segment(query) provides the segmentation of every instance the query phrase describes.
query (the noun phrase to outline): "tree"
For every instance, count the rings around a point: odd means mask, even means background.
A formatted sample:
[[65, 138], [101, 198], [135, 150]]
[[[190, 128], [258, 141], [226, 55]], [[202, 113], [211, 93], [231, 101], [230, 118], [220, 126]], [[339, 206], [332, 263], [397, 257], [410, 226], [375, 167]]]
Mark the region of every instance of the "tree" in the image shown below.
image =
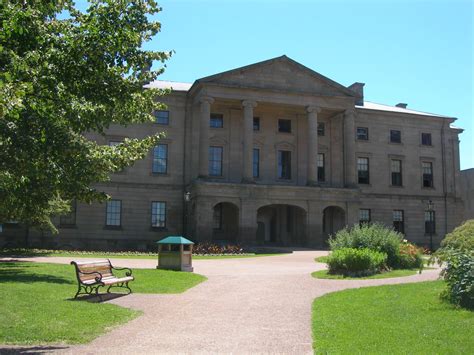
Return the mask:
[[144, 89], [145, 84], [155, 79], [165, 69], [151, 70], [151, 65], [155, 60], [164, 63], [172, 53], [146, 50], [141, 46], [160, 31], [160, 23], [149, 19], [161, 10], [154, 0], [90, 0], [86, 12], [79, 11], [71, 0], [5, 0], [0, 3], [0, 223], [14, 220], [29, 226], [38, 226], [56, 231], [51, 221], [52, 216], [66, 212], [71, 201], [75, 199], [86, 202], [107, 200], [108, 196], [94, 187], [94, 183], [107, 181], [111, 173], [120, 170], [145, 156], [160, 138], [159, 134], [140, 139], [127, 139], [116, 147], [102, 146], [83, 137], [86, 132], [103, 132], [112, 124], [129, 125], [153, 120], [152, 111], [164, 107], [155, 99], [166, 92], [154, 89]]

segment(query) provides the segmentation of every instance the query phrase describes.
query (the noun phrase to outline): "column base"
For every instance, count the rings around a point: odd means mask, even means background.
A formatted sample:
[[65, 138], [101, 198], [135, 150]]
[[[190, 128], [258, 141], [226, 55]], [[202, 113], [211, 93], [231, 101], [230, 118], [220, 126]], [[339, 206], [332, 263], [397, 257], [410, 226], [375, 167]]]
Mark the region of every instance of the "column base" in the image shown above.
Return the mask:
[[256, 183], [254, 179], [246, 178], [242, 178], [241, 183], [246, 184], [254, 184]]
[[306, 185], [309, 186], [315, 187], [319, 186], [319, 185], [318, 181], [309, 180]]

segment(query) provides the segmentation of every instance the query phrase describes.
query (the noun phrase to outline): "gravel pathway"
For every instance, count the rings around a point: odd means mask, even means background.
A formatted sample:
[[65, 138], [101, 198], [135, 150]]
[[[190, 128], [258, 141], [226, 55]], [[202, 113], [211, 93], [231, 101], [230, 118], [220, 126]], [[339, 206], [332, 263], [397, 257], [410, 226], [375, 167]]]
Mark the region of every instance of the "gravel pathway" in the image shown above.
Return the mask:
[[[144, 311], [143, 316], [113, 330], [88, 344], [53, 350], [67, 353], [82, 354], [108, 353], [112, 354], [159, 353], [275, 353], [296, 354], [312, 353], [311, 320], [311, 306], [313, 299], [327, 293], [345, 289], [379, 285], [417, 282], [437, 279], [440, 270], [427, 270], [420, 274], [401, 278], [362, 280], [335, 280], [315, 279], [310, 276], [312, 271], [323, 269], [326, 265], [314, 262], [314, 258], [327, 253], [319, 251], [298, 251], [287, 255], [240, 259], [194, 260], [195, 272], [207, 276], [209, 280], [181, 294], [170, 295], [134, 294], [108, 301], [118, 305]], [[137, 268], [155, 268], [156, 261], [148, 259], [112, 259], [112, 264]], [[72, 258], [56, 257], [39, 257], [23, 259], [37, 262], [69, 263]]]

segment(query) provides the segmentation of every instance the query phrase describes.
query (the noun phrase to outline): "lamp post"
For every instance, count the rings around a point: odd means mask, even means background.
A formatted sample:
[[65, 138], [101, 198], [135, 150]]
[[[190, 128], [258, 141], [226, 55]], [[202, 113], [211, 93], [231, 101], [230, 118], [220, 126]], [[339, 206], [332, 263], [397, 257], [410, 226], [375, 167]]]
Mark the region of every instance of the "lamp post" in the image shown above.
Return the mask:
[[188, 205], [191, 200], [191, 193], [188, 191], [184, 193], [184, 201], [183, 226], [183, 234], [186, 238], [187, 231], [188, 215]]
[[432, 200], [429, 200], [428, 203], [429, 222], [429, 226], [430, 244], [430, 250], [432, 253], [433, 249], [433, 225], [434, 221], [433, 218], [434, 204]]

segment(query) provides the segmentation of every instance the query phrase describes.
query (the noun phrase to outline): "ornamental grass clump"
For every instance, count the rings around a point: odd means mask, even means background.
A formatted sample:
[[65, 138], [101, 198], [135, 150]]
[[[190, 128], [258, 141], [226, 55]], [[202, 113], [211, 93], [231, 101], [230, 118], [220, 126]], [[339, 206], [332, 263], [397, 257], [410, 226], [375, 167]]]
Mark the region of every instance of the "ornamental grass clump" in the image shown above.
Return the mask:
[[444, 265], [441, 276], [446, 280], [447, 287], [441, 294], [442, 298], [458, 306], [470, 309], [474, 309], [474, 220], [469, 220], [449, 233], [441, 243], [441, 248], [434, 254], [434, 258], [438, 259], [440, 265]]
[[373, 223], [369, 224], [355, 225], [353, 227], [342, 229], [329, 239], [330, 250], [334, 251], [345, 248], [366, 249], [387, 254], [387, 259], [386, 263], [389, 268], [400, 268], [400, 246], [402, 243], [403, 235], [379, 223]]
[[359, 249], [351, 248], [342, 248], [334, 251], [330, 254], [327, 260], [329, 271], [332, 274], [341, 274], [345, 276], [356, 277], [369, 276], [384, 270], [387, 258], [387, 253], [374, 251], [366, 248]]

